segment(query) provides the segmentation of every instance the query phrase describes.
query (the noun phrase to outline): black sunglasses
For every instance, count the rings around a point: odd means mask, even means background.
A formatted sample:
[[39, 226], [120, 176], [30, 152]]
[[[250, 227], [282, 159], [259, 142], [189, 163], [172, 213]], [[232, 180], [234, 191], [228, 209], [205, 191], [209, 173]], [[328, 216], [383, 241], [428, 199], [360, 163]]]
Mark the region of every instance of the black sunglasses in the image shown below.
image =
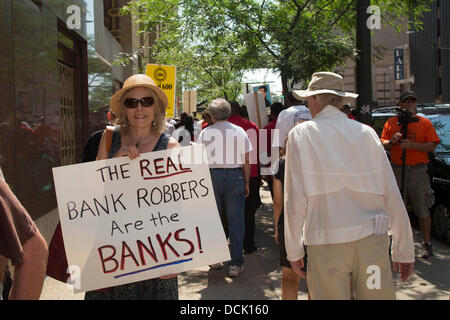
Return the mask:
[[130, 109], [137, 108], [140, 102], [143, 107], [150, 107], [154, 104], [155, 100], [155, 98], [153, 97], [144, 97], [140, 99], [132, 98], [127, 98], [124, 102], [125, 107]]

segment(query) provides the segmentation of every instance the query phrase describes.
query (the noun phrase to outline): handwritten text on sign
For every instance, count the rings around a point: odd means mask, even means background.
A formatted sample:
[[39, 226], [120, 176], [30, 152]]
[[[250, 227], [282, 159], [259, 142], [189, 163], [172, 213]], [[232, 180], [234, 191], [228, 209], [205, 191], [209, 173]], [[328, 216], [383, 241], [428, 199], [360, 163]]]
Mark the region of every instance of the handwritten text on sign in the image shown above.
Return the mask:
[[60, 217], [69, 265], [79, 266], [81, 270], [80, 288], [75, 288], [75, 292], [92, 290], [134, 282], [180, 272], [230, 259], [228, 247], [216, 206], [208, 167], [205, 161], [206, 157], [202, 144], [190, 147], [180, 148], [143, 154], [134, 160], [124, 157], [61, 167], [53, 169]]

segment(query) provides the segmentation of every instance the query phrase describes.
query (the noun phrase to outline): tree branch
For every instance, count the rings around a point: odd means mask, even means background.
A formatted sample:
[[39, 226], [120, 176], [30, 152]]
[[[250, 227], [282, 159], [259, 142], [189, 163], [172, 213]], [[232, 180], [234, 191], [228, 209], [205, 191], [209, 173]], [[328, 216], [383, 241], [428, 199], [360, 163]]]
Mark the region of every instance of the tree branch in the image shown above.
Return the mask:
[[314, 19], [326, 8], [335, 1], [333, 0], [332, 0], [326, 4], [321, 8], [314, 14]]
[[292, 33], [300, 18], [303, 12], [303, 11], [306, 7], [311, 1], [311, 0], [306, 0], [303, 6], [300, 6], [295, 0], [293, 1], [297, 8], [297, 12], [295, 17], [290, 26], [290, 27], [287, 32], [288, 34], [292, 34]]
[[352, 5], [354, 4], [355, 0], [352, 0], [348, 5], [338, 16], [330, 25], [330, 28], [334, 26], [344, 15], [344, 14], [348, 12]]
[[[261, 35], [260, 31], [254, 29], [248, 22], [244, 21], [239, 21], [239, 19], [237, 19], [237, 17], [232, 16], [225, 11], [225, 15], [232, 20], [236, 20], [238, 23], [239, 24], [240, 23], [244, 25], [248, 28], [248, 30], [254, 33], [258, 39], [259, 41], [265, 48], [269, 53], [269, 54], [273, 56], [274, 58], [279, 59], [279, 57], [268, 45], [264, 40]], [[224, 26], [227, 28], [233, 31], [235, 31], [234, 30], [228, 27], [228, 26]]]

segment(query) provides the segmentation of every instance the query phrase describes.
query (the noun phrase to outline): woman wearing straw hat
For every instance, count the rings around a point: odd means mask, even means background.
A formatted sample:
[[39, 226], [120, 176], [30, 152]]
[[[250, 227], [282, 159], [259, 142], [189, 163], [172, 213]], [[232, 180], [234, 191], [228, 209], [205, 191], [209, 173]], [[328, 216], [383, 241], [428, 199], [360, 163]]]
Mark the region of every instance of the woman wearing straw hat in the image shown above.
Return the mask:
[[131, 159], [135, 159], [140, 153], [168, 149], [178, 146], [178, 142], [174, 139], [163, 133], [165, 129], [165, 111], [168, 104], [168, 100], [163, 90], [158, 87], [150, 77], [140, 74], [136, 74], [126, 80], [123, 87], [112, 96], [110, 104], [111, 111], [117, 116], [116, 123], [119, 126], [120, 140], [113, 139], [113, 145], [109, 151], [106, 150], [106, 139], [102, 138], [97, 156], [97, 160], [128, 155]]
[[[154, 82], [150, 77], [137, 73], [126, 80], [123, 87], [112, 96], [110, 106], [112, 111], [117, 117], [116, 126], [112, 135], [112, 142], [109, 147], [106, 129], [100, 142], [97, 156], [97, 160], [126, 156], [133, 160], [142, 153], [168, 149], [178, 146], [178, 142], [165, 133], [165, 113], [168, 103], [167, 96]], [[178, 284], [176, 275], [147, 280], [96, 291], [86, 292], [85, 300], [99, 299], [103, 300], [108, 299], [120, 300], [133, 299], [173, 300], [178, 299]]]

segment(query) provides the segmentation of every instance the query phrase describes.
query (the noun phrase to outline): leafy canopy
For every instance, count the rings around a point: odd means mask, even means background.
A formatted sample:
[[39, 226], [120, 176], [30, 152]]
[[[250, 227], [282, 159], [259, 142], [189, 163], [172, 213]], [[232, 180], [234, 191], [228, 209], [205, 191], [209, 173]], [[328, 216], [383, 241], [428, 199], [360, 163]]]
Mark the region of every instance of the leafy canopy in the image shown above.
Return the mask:
[[[344, 62], [347, 58], [356, 56], [355, 44], [356, 0], [157, 0], [136, 0], [121, 9], [123, 14], [131, 14], [140, 26], [139, 30], [147, 36], [152, 33], [159, 33], [148, 53], [151, 61], [162, 64], [175, 64], [185, 88], [196, 89], [201, 99], [210, 99], [222, 96], [231, 100], [236, 98], [241, 90], [241, 81], [244, 70], [259, 68], [269, 68], [281, 73], [284, 90], [299, 82], [306, 83], [314, 72], [331, 70]], [[372, 4], [378, 5], [381, 10], [381, 17], [384, 23], [393, 25], [400, 29], [399, 20], [410, 19], [409, 28], [420, 28], [420, 18], [427, 7], [433, 0], [372, 0]]]

